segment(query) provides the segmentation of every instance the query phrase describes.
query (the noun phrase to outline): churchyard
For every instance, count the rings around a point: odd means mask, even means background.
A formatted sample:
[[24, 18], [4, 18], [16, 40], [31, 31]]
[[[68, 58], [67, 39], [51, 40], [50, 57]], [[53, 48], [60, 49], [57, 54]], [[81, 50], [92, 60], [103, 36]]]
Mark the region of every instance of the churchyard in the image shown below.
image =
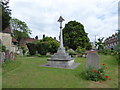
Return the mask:
[[[76, 13], [75, 20], [72, 20], [72, 17], [67, 16], [66, 21], [62, 27], [62, 23], [65, 21], [61, 15], [56, 23], [56, 18], [49, 18], [50, 22], [53, 20], [54, 24], [47, 24], [47, 18], [43, 17], [43, 22], [41, 19], [40, 22], [37, 26], [34, 21], [40, 19], [40, 17], [31, 21], [31, 25], [36, 25], [35, 27], [39, 26], [41, 28], [34, 28], [30, 29], [26, 23], [16, 18], [13, 18], [11, 14], [11, 10], [8, 5], [10, 0], [3, 0], [1, 4], [2, 8], [1, 9], [3, 13], [2, 17], [4, 22], [2, 22], [2, 26], [0, 34], [0, 64], [2, 68], [0, 71], [0, 80], [3, 82], [0, 82], [0, 87], [5, 88], [118, 88], [119, 83], [118, 72], [120, 61], [120, 29], [116, 34], [111, 37], [105, 39], [106, 36], [100, 36], [105, 34], [97, 32], [95, 31], [100, 29], [95, 27], [93, 30], [89, 31], [90, 28], [85, 25], [87, 25], [80, 20], [76, 18], [77, 14]], [[96, 38], [97, 35], [95, 35], [95, 40], [89, 40], [93, 38], [92, 33], [99, 34], [99, 38]], [[38, 32], [35, 37], [31, 37], [32, 32], [36, 32], [37, 30]], [[57, 22], [59, 22], [59, 27], [55, 28]], [[60, 34], [57, 37], [51, 34], [51, 33], [56, 34]], [[42, 33], [45, 33], [42, 38], [37, 37], [41, 36]], [[105, 28], [105, 30], [109, 30], [111, 28]], [[82, 17], [78, 15], [78, 18], [83, 18]], [[95, 22], [93, 26], [98, 24]], [[90, 9], [91, 12], [95, 10]], [[45, 36], [46, 33], [49, 36]], [[40, 26], [45, 26], [44, 28]], [[52, 31], [52, 29], [55, 30], [56, 31]], [[98, 25], [100, 27], [102, 25]], [[57, 31], [57, 33], [54, 32]], [[16, 10], [19, 11], [21, 10]], [[37, 14], [40, 15], [42, 14]], [[107, 27], [109, 26], [104, 26]]]
[[104, 81], [96, 81], [86, 80], [84, 77], [83, 73], [86, 67], [86, 58], [82, 58], [78, 57], [74, 58], [75, 62], [76, 63], [80, 63], [80, 64], [77, 68], [73, 69], [68, 69], [58, 68], [44, 67], [39, 65], [41, 65], [46, 64], [49, 57], [44, 57], [46, 56], [40, 57], [30, 57], [22, 56], [24, 57], [17, 56], [15, 60], [13, 61], [6, 61], [3, 65], [2, 71], [3, 69], [2, 78], [2, 87], [5, 88], [118, 88], [118, 63], [114, 57], [110, 55], [100, 55], [100, 59], [99, 64], [101, 66], [105, 65], [106, 67], [106, 71], [108, 78], [108, 80]]

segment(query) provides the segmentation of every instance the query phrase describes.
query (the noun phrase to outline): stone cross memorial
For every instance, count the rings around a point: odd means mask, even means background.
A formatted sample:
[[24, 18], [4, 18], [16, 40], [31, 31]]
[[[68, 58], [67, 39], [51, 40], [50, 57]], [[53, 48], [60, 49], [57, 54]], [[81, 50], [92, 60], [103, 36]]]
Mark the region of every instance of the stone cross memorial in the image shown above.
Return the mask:
[[58, 49], [57, 53], [55, 53], [52, 57], [47, 60], [49, 62], [45, 65], [44, 66], [50, 67], [63, 68], [73, 69], [79, 65], [81, 63], [74, 63], [74, 59], [69, 55], [68, 54], [67, 52], [66, 54], [65, 48], [63, 46], [63, 40], [62, 27], [62, 23], [64, 20], [60, 15], [60, 19], [59, 17], [58, 22], [60, 22], [60, 47]]
[[96, 51], [87, 51], [86, 66], [88, 69], [89, 67], [99, 69], [99, 56]]

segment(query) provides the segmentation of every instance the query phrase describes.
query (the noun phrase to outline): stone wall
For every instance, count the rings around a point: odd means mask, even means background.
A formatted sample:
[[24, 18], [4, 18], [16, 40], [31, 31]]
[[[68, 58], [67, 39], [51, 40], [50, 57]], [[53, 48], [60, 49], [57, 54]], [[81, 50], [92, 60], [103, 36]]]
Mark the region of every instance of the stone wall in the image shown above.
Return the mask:
[[7, 47], [5, 48], [11, 52], [15, 52], [13, 53], [17, 52], [18, 48], [16, 45], [12, 45], [12, 39], [11, 34], [7, 33], [1, 33], [0, 31], [0, 38], [2, 42], [3, 45]]
[[1, 40], [3, 45], [7, 47], [5, 48], [11, 51], [12, 38], [10, 34], [6, 33], [0, 33], [0, 36], [3, 36], [0, 38]]

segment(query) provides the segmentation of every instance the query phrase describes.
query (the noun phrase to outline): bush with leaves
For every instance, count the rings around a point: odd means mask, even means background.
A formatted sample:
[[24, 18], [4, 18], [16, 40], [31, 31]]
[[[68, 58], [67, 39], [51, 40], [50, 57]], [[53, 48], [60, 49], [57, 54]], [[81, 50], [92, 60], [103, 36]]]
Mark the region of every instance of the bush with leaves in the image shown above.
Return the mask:
[[89, 67], [84, 73], [85, 77], [85, 79], [95, 81], [105, 81], [110, 77], [106, 74], [106, 70], [108, 67], [107, 68], [105, 64], [104, 63], [102, 67], [98, 69], [92, 68]]
[[50, 44], [47, 42], [41, 42], [36, 45], [36, 46], [38, 53], [42, 55], [46, 55], [48, 51]]
[[104, 48], [106, 49], [100, 50], [99, 49], [98, 53], [106, 55], [110, 55], [111, 53], [111, 49]]
[[36, 53], [36, 44], [32, 43], [27, 43], [27, 46], [29, 50], [29, 54], [31, 55], [35, 55]]
[[85, 48], [81, 48], [79, 45], [78, 48], [76, 50], [77, 53], [81, 56], [85, 53], [86, 49]]
[[45, 42], [49, 43], [48, 52], [52, 53], [50, 54], [56, 53], [59, 46], [59, 44], [56, 40], [51, 37], [45, 37], [41, 40], [39, 41], [41, 42]]

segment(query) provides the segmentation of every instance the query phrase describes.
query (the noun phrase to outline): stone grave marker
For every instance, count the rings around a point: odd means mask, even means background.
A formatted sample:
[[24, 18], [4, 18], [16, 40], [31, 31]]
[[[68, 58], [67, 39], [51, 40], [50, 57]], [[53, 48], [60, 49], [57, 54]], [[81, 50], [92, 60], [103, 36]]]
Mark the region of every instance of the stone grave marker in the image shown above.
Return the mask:
[[0, 63], [3, 63], [5, 59], [5, 53], [4, 52], [0, 52]]
[[14, 53], [12, 52], [10, 52], [10, 60], [14, 60]]
[[99, 56], [96, 51], [87, 51], [86, 63], [86, 67], [89, 68], [89, 67], [99, 69]]
[[23, 52], [21, 48], [19, 51], [20, 52], [19, 55], [22, 56], [23, 56]]
[[2, 64], [4, 62], [5, 58], [5, 52], [2, 52]]
[[0, 52], [0, 63], [2, 63], [2, 52]]
[[8, 60], [10, 59], [9, 51], [5, 52], [5, 59]]

